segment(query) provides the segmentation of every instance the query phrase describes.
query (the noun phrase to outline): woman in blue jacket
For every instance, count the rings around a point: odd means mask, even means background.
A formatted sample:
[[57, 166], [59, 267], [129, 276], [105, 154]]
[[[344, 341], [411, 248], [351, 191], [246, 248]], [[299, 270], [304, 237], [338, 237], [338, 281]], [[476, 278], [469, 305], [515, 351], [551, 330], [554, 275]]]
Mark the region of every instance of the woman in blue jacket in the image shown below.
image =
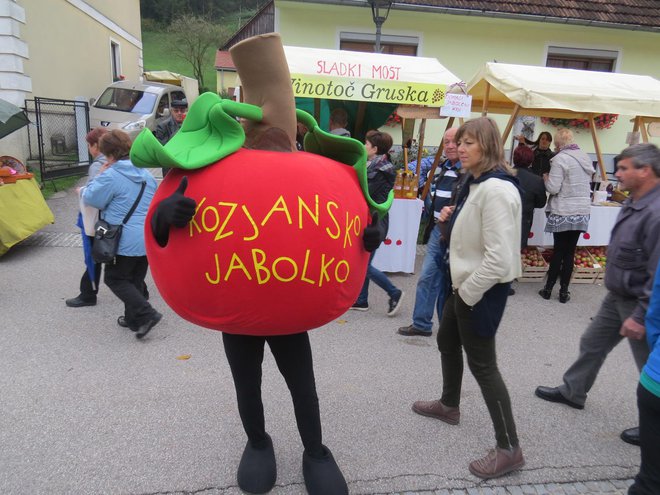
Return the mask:
[[639, 418], [641, 457], [640, 470], [628, 492], [629, 495], [655, 495], [660, 494], [660, 266], [655, 275], [653, 290], [645, 320], [646, 336], [650, 351], [650, 355], [642, 371], [637, 391]]
[[118, 324], [134, 331], [138, 339], [143, 338], [163, 317], [148, 302], [144, 293], [144, 281], [148, 268], [144, 239], [144, 224], [148, 208], [156, 189], [155, 179], [148, 171], [136, 168], [129, 159], [131, 141], [129, 135], [120, 130], [112, 130], [100, 138], [99, 145], [100, 151], [106, 156], [107, 161], [99, 175], [90, 182], [83, 192], [83, 201], [88, 205], [98, 208], [103, 219], [113, 225], [121, 224], [138, 197], [144, 183], [144, 190], [135, 210], [123, 228], [115, 262], [106, 264], [104, 281], [116, 296], [125, 303], [125, 315], [118, 317]]

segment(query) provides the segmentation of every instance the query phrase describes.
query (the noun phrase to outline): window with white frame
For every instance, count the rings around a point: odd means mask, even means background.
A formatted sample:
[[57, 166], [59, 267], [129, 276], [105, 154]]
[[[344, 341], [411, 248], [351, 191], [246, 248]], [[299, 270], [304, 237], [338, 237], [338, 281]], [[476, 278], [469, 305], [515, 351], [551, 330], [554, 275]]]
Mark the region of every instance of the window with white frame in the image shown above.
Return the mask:
[[121, 78], [121, 61], [120, 44], [112, 40], [110, 42], [111, 68], [111, 73], [113, 82], [119, 81]]
[[546, 61], [546, 67], [553, 67], [606, 72], [615, 72], [617, 62], [619, 55], [619, 51], [609, 50], [591, 49], [549, 46]]

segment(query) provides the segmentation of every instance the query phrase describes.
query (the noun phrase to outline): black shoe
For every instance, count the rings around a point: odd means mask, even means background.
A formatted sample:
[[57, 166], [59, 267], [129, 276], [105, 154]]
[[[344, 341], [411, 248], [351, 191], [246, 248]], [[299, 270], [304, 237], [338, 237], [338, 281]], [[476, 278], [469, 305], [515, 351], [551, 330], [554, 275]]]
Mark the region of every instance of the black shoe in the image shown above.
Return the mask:
[[560, 291], [559, 294], [559, 299], [560, 303], [565, 303], [569, 301], [570, 299], [570, 292], [566, 291]]
[[640, 444], [639, 427], [630, 428], [625, 430], [620, 434], [620, 438], [625, 442], [632, 445], [639, 446]]
[[545, 289], [542, 289], [538, 292], [540, 296], [544, 299], [549, 300], [551, 296], [551, 289], [549, 289], [543, 288]]
[[562, 395], [557, 387], [550, 387], [540, 386], [536, 388], [535, 393], [536, 396], [547, 401], [561, 403], [565, 404], [573, 408], [581, 410], [584, 409], [584, 405], [579, 404], [569, 400]]
[[514, 288], [510, 287], [508, 293], [509, 296], [515, 295], [516, 292]]
[[391, 317], [396, 315], [400, 309], [403, 298], [405, 294], [403, 291], [399, 291], [398, 296], [389, 298], [389, 303], [387, 315]]
[[159, 312], [154, 312], [154, 314], [149, 321], [143, 324], [137, 329], [136, 334], [136, 338], [141, 339], [162, 319], [162, 314], [158, 313]]
[[410, 325], [405, 327], [400, 327], [397, 331], [398, 334], [406, 336], [423, 336], [430, 337], [432, 334], [432, 330], [428, 331], [424, 331], [415, 327], [414, 325]]
[[334, 459], [330, 451], [327, 447], [323, 446], [323, 457], [319, 458], [311, 457], [306, 450], [303, 454], [302, 468], [306, 488], [309, 495], [348, 495], [348, 488], [344, 477]]
[[128, 323], [126, 321], [125, 316], [119, 316], [117, 319], [117, 323], [120, 327], [127, 328], [129, 327]]
[[251, 446], [248, 440], [240, 461], [237, 473], [237, 481], [239, 486], [243, 491], [256, 494], [267, 493], [274, 487], [277, 476], [276, 464], [273, 446], [271, 438], [267, 435], [268, 444], [262, 448], [258, 449]]
[[84, 299], [80, 296], [71, 299], [67, 299], [65, 302], [66, 306], [71, 307], [77, 307], [92, 306], [96, 305], [96, 298], [92, 299]]
[[355, 302], [350, 308], [351, 310], [364, 311], [368, 311], [369, 308], [368, 303], [361, 303]]

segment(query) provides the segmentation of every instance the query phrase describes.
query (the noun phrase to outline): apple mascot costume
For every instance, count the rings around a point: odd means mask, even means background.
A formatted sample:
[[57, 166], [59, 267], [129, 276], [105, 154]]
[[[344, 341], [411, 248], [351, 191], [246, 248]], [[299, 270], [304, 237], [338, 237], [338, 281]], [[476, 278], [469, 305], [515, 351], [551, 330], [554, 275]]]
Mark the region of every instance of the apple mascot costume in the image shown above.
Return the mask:
[[[223, 99], [212, 93], [202, 94], [193, 104], [179, 132], [163, 147], [148, 129], [141, 132], [133, 144], [130, 157], [136, 166], [171, 168], [154, 197], [147, 217], [145, 237], [148, 257], [154, 280], [167, 304], [184, 319], [214, 330], [220, 330], [235, 386], [240, 417], [248, 440], [237, 471], [238, 486], [248, 493], [266, 493], [274, 487], [277, 472], [273, 443], [266, 431], [261, 393], [262, 360], [266, 342], [290, 391], [303, 447], [302, 468], [307, 491], [313, 495], [338, 495], [348, 493], [347, 484], [329, 449], [323, 444], [311, 349], [307, 331], [328, 323], [345, 312], [356, 299], [364, 281], [369, 255], [385, 237], [381, 222], [393, 200], [391, 196], [380, 205], [369, 197], [366, 172], [366, 152], [361, 142], [323, 132], [308, 113], [297, 111], [280, 36], [274, 33], [243, 40], [230, 50], [241, 81], [245, 104]], [[305, 151], [296, 151], [295, 142], [297, 119], [310, 129], [304, 140]]]

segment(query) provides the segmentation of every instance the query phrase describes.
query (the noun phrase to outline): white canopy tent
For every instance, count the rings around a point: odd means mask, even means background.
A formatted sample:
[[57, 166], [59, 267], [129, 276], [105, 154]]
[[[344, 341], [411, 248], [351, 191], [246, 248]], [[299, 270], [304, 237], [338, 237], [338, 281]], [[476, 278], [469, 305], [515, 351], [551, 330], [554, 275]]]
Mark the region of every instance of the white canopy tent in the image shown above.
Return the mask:
[[[419, 131], [419, 155], [417, 159], [417, 175], [420, 171], [426, 118], [440, 118], [439, 109], [443, 104], [445, 95], [451, 88], [462, 82], [460, 78], [443, 66], [436, 58], [420, 57], [288, 46], [284, 49], [292, 79], [295, 95], [305, 97], [352, 100], [361, 102], [356, 120], [356, 127], [361, 126], [365, 102], [379, 102], [400, 104], [396, 112], [404, 119], [421, 119]], [[322, 88], [323, 94], [310, 94], [303, 91], [303, 85], [306, 81], [307, 92], [313, 87]], [[348, 98], [345, 89], [340, 89], [342, 84], [352, 86], [354, 90]], [[436, 166], [442, 152], [442, 142], [433, 165]], [[329, 89], [329, 81], [336, 83]], [[403, 151], [407, 163], [407, 149]], [[448, 125], [452, 125], [453, 117]], [[421, 93], [427, 97], [421, 98]]]
[[634, 132], [641, 131], [642, 141], [647, 142], [646, 124], [660, 121], [660, 81], [648, 76], [496, 63], [492, 62], [485, 64], [467, 85], [468, 92], [473, 98], [473, 111], [485, 115], [490, 111], [494, 113], [506, 113], [512, 115], [502, 137], [506, 140], [516, 118], [520, 115], [526, 115], [563, 118], [588, 118], [602, 178], [606, 178], [603, 162], [593, 120], [595, 115], [606, 113], [634, 116]]

